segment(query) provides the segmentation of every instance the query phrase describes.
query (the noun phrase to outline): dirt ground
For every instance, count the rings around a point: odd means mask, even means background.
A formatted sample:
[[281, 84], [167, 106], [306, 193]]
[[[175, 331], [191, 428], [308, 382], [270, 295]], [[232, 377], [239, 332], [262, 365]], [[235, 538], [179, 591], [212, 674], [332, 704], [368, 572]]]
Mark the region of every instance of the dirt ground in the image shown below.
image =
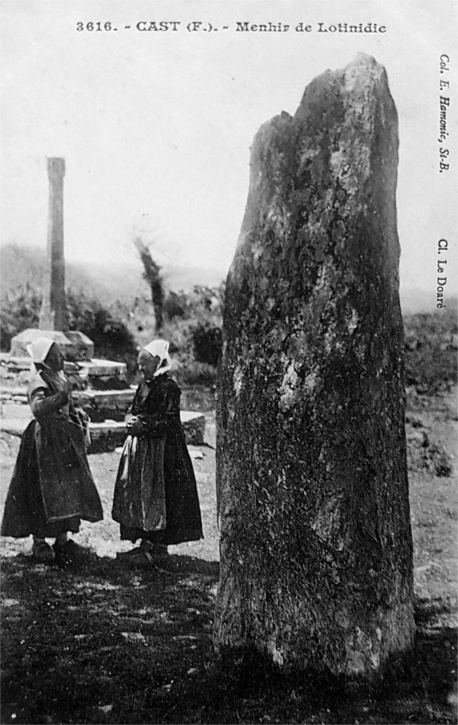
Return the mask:
[[[218, 536], [215, 506], [215, 416], [207, 415], [207, 445], [193, 451], [196, 472], [204, 524], [204, 541], [169, 548], [171, 557], [160, 569], [133, 569], [116, 561], [116, 553], [131, 546], [119, 541], [118, 527], [109, 517], [119, 453], [90, 455], [90, 463], [103, 501], [105, 521], [84, 525], [75, 540], [94, 549], [94, 555], [86, 568], [72, 571], [35, 563], [30, 555], [31, 540], [1, 540], [2, 580], [2, 723], [452, 723], [456, 720], [457, 539], [456, 442], [457, 438], [456, 393], [432, 398], [410, 395], [407, 428], [410, 447], [410, 494], [415, 553], [415, 581], [417, 638], [415, 651], [403, 661], [395, 662], [382, 680], [369, 686], [314, 679], [300, 675], [283, 676], [244, 657], [231, 664], [217, 662], [212, 649], [212, 624], [218, 576]], [[4, 500], [19, 444], [15, 436], [0, 437], [2, 482], [0, 505]], [[452, 462], [451, 476], [437, 462], [441, 456]]]

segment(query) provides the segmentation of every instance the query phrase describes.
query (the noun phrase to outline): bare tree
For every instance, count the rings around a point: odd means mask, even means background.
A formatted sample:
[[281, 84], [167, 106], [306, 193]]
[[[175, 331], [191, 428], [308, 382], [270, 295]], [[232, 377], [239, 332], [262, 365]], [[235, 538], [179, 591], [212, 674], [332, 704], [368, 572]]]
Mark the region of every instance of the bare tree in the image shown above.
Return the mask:
[[161, 273], [161, 267], [153, 258], [151, 254], [150, 247], [137, 235], [134, 240], [134, 244], [139, 254], [144, 269], [143, 276], [150, 286], [151, 296], [155, 314], [156, 326], [156, 332], [160, 332], [163, 326], [164, 318], [163, 310], [164, 300], [164, 292], [163, 279]]

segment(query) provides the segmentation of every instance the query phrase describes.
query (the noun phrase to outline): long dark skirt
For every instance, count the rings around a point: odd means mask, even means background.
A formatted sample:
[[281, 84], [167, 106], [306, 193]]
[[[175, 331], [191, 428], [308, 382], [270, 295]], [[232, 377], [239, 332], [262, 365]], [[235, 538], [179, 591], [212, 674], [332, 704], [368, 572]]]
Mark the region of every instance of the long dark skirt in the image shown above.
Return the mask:
[[116, 481], [113, 508], [113, 519], [120, 523], [121, 538], [135, 542], [139, 539], [146, 539], [154, 543], [166, 545], [178, 544], [187, 541], [195, 541], [203, 538], [201, 516], [196, 482], [191, 460], [186, 445], [184, 432], [177, 428], [165, 438], [156, 438], [131, 436], [127, 437], [121, 457]]
[[41, 537], [54, 537], [66, 531], [78, 532], [81, 519], [95, 521], [103, 519], [102, 505], [90, 471], [82, 437], [76, 427], [62, 418], [54, 417], [42, 425], [33, 419], [24, 432], [15, 467], [6, 500], [0, 535], [18, 538], [33, 535]]

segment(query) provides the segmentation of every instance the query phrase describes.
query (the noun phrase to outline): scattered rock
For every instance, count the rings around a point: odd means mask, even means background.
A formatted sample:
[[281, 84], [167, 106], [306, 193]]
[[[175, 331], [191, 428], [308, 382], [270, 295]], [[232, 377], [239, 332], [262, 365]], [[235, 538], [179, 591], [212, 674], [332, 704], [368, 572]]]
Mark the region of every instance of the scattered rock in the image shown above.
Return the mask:
[[105, 714], [107, 714], [111, 712], [113, 708], [113, 706], [112, 704], [108, 704], [110, 705], [100, 706], [97, 709]]
[[407, 457], [409, 470], [414, 471], [419, 471], [426, 470], [439, 477], [449, 477], [453, 469], [452, 460], [441, 443], [430, 440], [430, 436], [425, 431], [415, 430], [411, 430], [407, 432]]

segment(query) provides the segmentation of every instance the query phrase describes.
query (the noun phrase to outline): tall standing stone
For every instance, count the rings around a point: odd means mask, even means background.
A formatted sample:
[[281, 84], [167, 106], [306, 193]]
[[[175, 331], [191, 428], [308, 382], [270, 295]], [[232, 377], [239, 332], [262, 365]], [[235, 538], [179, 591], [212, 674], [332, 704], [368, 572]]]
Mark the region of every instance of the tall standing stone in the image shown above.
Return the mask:
[[284, 113], [262, 126], [253, 143], [249, 193], [239, 241], [227, 281], [224, 323], [224, 345], [220, 368], [217, 413], [217, 481], [221, 535], [221, 570], [215, 625], [216, 649], [254, 648], [284, 668], [326, 669], [337, 674], [370, 675], [393, 653], [407, 650], [413, 642], [412, 555], [404, 424], [403, 331], [398, 288], [399, 249], [395, 201], [398, 153], [397, 112], [388, 87], [385, 70], [371, 57], [360, 55], [343, 70], [324, 73], [307, 87], [294, 118]]
[[64, 230], [63, 182], [65, 174], [65, 160], [61, 158], [47, 158], [47, 166], [49, 181], [48, 232], [47, 249], [48, 262], [45, 275], [42, 306], [40, 314], [39, 325], [40, 329], [66, 331], [68, 326], [65, 290]]

